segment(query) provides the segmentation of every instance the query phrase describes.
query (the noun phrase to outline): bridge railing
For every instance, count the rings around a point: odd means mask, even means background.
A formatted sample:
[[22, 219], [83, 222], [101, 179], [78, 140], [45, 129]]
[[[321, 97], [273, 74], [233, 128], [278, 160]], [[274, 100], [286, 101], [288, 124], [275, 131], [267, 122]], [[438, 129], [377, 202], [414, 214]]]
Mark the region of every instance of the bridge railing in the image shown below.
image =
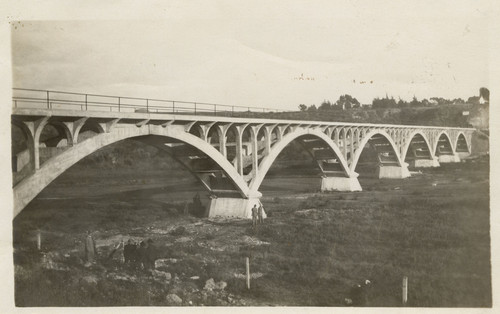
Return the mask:
[[282, 112], [280, 110], [259, 107], [228, 105], [210, 103], [157, 99], [129, 97], [78, 93], [49, 90], [45, 90], [18, 88], [13, 88], [13, 95], [12, 99], [14, 108], [46, 109], [58, 109], [90, 111], [155, 113], [168, 113], [192, 115], [202, 115], [225, 116], [237, 117], [249, 112], [256, 113]]

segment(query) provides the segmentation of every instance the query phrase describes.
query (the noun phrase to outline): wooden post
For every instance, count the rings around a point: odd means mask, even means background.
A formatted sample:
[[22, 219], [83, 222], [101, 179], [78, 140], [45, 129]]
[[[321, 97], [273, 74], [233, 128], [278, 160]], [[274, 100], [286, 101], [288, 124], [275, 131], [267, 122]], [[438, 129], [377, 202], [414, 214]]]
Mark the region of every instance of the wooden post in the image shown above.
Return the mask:
[[402, 302], [404, 306], [406, 306], [408, 299], [408, 277], [406, 276], [403, 277], [402, 290]]
[[39, 229], [37, 232], [37, 248], [40, 252], [41, 248], [41, 232]]
[[248, 291], [250, 288], [250, 268], [249, 257], [246, 257], [246, 284]]

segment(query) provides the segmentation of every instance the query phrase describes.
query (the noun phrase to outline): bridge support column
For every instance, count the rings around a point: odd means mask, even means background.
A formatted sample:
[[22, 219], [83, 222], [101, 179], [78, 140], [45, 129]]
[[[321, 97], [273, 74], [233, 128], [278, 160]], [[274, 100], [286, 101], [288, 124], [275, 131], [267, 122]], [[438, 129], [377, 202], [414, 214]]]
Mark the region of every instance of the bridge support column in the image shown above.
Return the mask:
[[[215, 216], [224, 217], [247, 218], [252, 218], [252, 209], [254, 205], [261, 206], [260, 198], [262, 194], [259, 192], [257, 192], [247, 198], [213, 197], [211, 200], [208, 215], [208, 217], [217, 217]], [[265, 210], [264, 212], [264, 218], [266, 217]]]
[[452, 154], [454, 155], [440, 155], [438, 158], [439, 163], [453, 163], [460, 162], [460, 157], [456, 154]]
[[330, 191], [363, 191], [357, 178], [358, 174], [356, 173], [350, 177], [323, 177], [321, 184], [321, 192]]
[[378, 175], [379, 179], [389, 178], [392, 179], [398, 179], [410, 177], [410, 174], [408, 168], [408, 164], [403, 162], [403, 166], [389, 165], [384, 166], [383, 164], [379, 166], [378, 171]]
[[435, 158], [431, 159], [416, 159], [412, 161], [413, 165], [412, 166], [416, 168], [424, 168], [435, 167], [439, 167], [440, 164], [439, 163], [438, 158]]

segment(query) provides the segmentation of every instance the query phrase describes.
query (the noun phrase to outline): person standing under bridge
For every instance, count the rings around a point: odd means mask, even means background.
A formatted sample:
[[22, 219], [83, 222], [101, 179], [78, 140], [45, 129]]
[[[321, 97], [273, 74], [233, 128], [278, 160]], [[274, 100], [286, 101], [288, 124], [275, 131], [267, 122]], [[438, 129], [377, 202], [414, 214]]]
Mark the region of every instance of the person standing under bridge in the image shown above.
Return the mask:
[[260, 206], [258, 208], [258, 223], [261, 224], [263, 223], [263, 206], [261, 203]]
[[258, 209], [255, 203], [252, 209], [252, 226], [255, 231], [257, 227], [258, 210]]

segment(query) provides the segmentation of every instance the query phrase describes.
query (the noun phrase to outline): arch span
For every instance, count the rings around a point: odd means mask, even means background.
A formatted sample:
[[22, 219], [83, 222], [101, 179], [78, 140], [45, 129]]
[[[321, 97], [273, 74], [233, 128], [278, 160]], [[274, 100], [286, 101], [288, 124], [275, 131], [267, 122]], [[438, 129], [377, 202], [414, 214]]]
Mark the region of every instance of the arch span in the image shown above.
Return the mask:
[[83, 158], [91, 154], [101, 148], [122, 140], [140, 137], [142, 136], [153, 135], [172, 138], [194, 147], [211, 158], [229, 177], [237, 188], [245, 195], [249, 196], [249, 190], [247, 185], [243, 179], [236, 171], [229, 161], [220, 154], [218, 150], [199, 138], [186, 132], [182, 129], [173, 129], [151, 126], [149, 127], [136, 127], [114, 128], [112, 132], [99, 134], [69, 148], [60, 154], [50, 159], [37, 171], [29, 177], [25, 179], [14, 187], [14, 216], [20, 213], [24, 207], [42, 191], [47, 185], [73, 165]]
[[[467, 138], [463, 132], [459, 132], [456, 139], [454, 149], [454, 151], [458, 153], [459, 152], [471, 153], [470, 148], [470, 144], [467, 140]], [[460, 142], [462, 138], [463, 142], [463, 145], [461, 145], [462, 143]]]
[[354, 173], [361, 154], [367, 143], [371, 140], [373, 136], [378, 135], [382, 135], [389, 142], [392, 149], [397, 159], [398, 163], [400, 167], [404, 165], [400, 155], [398, 154], [398, 150], [396, 145], [392, 139], [386, 131], [382, 130], [373, 130], [369, 132], [368, 132], [362, 140], [356, 151], [351, 165], [350, 166], [350, 171]]
[[433, 157], [432, 152], [432, 148], [427, 137], [426, 138], [425, 134], [419, 131], [413, 131], [408, 137], [409, 140], [408, 141], [403, 148], [401, 158], [402, 161], [406, 160], [407, 154], [410, 147], [411, 143], [415, 136], [416, 136], [420, 135], [424, 140], [429, 151], [431, 155], [430, 157], [432, 158]]
[[346, 176], [346, 177], [350, 177], [351, 173], [347, 164], [339, 148], [332, 140], [329, 136], [319, 130], [315, 130], [298, 128], [294, 131], [285, 134], [280, 141], [273, 146], [268, 156], [264, 158], [259, 166], [259, 170], [255, 178], [250, 182], [250, 191], [257, 191], [270, 168], [276, 159], [285, 147], [293, 141], [303, 136], [310, 135], [314, 136], [320, 139], [325, 143], [333, 150], [339, 161]]
[[441, 139], [443, 135], [445, 139], [446, 139], [452, 151], [453, 151], [453, 145], [451, 140], [450, 137], [446, 131], [442, 131], [435, 137], [434, 146], [432, 151], [437, 157], [438, 153], [437, 149], [438, 150], [439, 142]]

